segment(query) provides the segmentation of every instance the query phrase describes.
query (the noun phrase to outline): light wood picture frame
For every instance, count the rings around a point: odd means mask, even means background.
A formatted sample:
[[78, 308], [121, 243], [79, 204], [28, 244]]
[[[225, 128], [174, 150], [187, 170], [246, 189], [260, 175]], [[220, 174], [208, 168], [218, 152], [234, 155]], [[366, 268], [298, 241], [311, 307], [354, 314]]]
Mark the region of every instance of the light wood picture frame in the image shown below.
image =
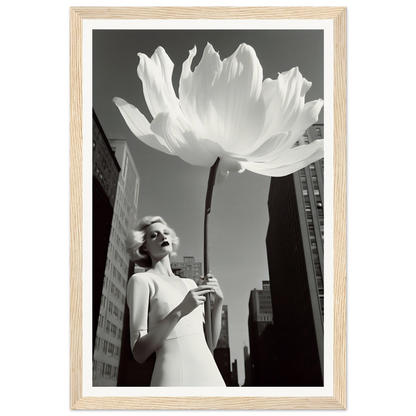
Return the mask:
[[[170, 7], [163, 8], [155, 7], [142, 8], [128, 7], [72, 7], [70, 11], [70, 239], [70, 408], [75, 409], [249, 409], [346, 409], [346, 7], [261, 7], [257, 8], [209, 7], [194, 7], [190, 8]], [[133, 19], [197, 19], [222, 20], [226, 19], [263, 20], [325, 20], [333, 23], [333, 166], [334, 170], [333, 219], [333, 358], [333, 395], [326, 397], [280, 397], [276, 396], [254, 397], [152, 397], [148, 396], [132, 397], [101, 397], [84, 396], [83, 385], [83, 285], [83, 99], [83, 22], [92, 19], [96, 20]]]

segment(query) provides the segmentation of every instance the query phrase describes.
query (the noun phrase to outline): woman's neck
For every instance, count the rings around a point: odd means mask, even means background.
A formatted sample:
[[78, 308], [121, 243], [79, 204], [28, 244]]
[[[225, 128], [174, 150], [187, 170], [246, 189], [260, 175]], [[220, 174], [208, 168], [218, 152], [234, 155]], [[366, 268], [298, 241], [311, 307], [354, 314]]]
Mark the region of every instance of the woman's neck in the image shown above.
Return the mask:
[[169, 256], [165, 256], [165, 257], [153, 263], [152, 267], [150, 271], [151, 271], [159, 275], [166, 276], [174, 276], [174, 273], [172, 272], [171, 265], [169, 260]]

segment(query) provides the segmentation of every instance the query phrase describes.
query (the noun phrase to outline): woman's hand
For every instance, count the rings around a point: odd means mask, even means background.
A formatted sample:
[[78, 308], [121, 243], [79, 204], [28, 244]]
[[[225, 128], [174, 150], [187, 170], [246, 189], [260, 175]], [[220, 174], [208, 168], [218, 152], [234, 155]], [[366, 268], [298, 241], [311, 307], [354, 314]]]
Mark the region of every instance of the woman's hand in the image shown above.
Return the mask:
[[212, 340], [214, 349], [216, 347], [220, 335], [222, 324], [222, 316], [223, 302], [224, 298], [223, 293], [218, 283], [218, 281], [210, 271], [203, 279], [202, 277], [204, 285], [208, 286], [213, 290], [213, 294], [214, 302], [211, 311]]
[[196, 308], [204, 303], [206, 299], [205, 295], [208, 293], [214, 293], [214, 289], [209, 284], [205, 284], [190, 290], [187, 294], [182, 302], [178, 305], [176, 309], [181, 313], [181, 317], [185, 316], [192, 312]]
[[201, 277], [202, 280], [203, 278], [203, 284], [212, 288], [213, 290], [213, 294], [215, 301], [224, 299], [224, 296], [217, 279], [215, 278], [211, 272], [209, 272], [205, 277]]

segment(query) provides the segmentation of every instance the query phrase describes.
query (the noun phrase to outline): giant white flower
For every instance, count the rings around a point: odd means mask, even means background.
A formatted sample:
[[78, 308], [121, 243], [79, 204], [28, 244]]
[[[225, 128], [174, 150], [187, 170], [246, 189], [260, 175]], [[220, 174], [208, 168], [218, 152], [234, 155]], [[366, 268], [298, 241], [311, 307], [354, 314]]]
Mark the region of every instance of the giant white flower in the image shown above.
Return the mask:
[[321, 99], [305, 103], [305, 95], [312, 85], [302, 76], [297, 67], [278, 75], [276, 79], [263, 79], [263, 70], [253, 48], [242, 43], [231, 56], [222, 61], [211, 45], [207, 44], [200, 62], [193, 72], [190, 67], [197, 51], [195, 46], [190, 52], [188, 59], [183, 63], [179, 86], [179, 99], [176, 95], [172, 83], [173, 63], [162, 47], [158, 47], [151, 58], [139, 53], [138, 75], [143, 84], [144, 97], [153, 119], [150, 123], [137, 108], [117, 96], [114, 100], [127, 124], [136, 137], [153, 148], [179, 157], [190, 164], [210, 167], [220, 158], [219, 170], [224, 176], [230, 171], [246, 170], [269, 176], [286, 176], [323, 157], [324, 140], [316, 140], [308, 145], [294, 146], [305, 130], [317, 121], [323, 103]]

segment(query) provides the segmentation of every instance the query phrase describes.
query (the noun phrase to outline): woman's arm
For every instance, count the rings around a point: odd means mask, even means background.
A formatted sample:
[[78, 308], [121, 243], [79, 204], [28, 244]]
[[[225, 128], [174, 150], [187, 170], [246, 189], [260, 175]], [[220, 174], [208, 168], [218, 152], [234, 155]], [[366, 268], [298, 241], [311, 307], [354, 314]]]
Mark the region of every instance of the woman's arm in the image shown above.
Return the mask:
[[150, 331], [147, 330], [148, 308], [149, 291], [148, 285], [143, 283], [139, 278], [132, 278], [128, 290], [128, 302], [130, 313], [130, 330], [132, 338], [132, 350], [135, 360], [142, 363], [155, 351], [160, 347], [172, 331], [181, 318], [187, 315], [198, 306], [204, 303], [206, 294], [214, 291], [208, 286], [200, 286], [188, 292], [183, 301], [164, 318]]
[[221, 332], [222, 324], [222, 310], [223, 300], [216, 300], [213, 306], [212, 313], [212, 337], [214, 349], [216, 348], [219, 338]]
[[215, 349], [218, 342], [221, 331], [222, 323], [222, 309], [224, 298], [222, 291], [220, 287], [216, 278], [212, 274], [208, 274], [206, 279], [206, 284], [211, 287], [214, 291], [213, 295], [214, 299], [214, 302], [211, 315], [212, 333], [213, 348]]
[[145, 362], [148, 357], [161, 346], [171, 332], [182, 317], [180, 310], [176, 309], [168, 314], [163, 320], [150, 331], [142, 336], [139, 337], [135, 343], [132, 351], [134, 359], [140, 363]]

